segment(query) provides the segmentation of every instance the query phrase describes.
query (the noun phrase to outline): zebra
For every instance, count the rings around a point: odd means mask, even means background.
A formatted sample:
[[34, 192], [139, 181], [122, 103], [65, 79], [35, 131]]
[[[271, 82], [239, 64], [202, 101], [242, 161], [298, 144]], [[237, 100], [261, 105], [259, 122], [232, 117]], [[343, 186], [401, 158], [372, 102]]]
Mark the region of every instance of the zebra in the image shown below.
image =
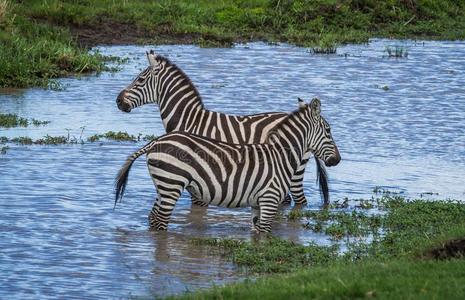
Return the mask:
[[315, 98], [309, 104], [301, 103], [299, 109], [290, 114], [277, 125], [269, 134], [265, 143], [253, 144], [237, 144], [225, 143], [202, 136], [182, 131], [171, 132], [151, 141], [128, 158], [116, 177], [115, 190], [115, 206], [124, 194], [130, 169], [134, 161], [143, 154], [147, 155], [148, 169], [158, 194], [149, 217], [150, 227], [157, 230], [167, 230], [168, 223], [176, 202], [185, 188], [205, 203], [228, 208], [252, 206], [252, 229], [258, 232], [271, 232], [271, 224], [279, 205], [285, 198], [289, 191], [293, 174], [299, 167], [304, 156], [310, 151], [327, 166], [336, 166], [342, 158], [332, 137], [329, 124], [320, 114], [320, 100]]
[[[159, 107], [162, 119], [166, 132], [184, 131], [218, 140], [223, 142], [241, 144], [263, 143], [268, 133], [289, 114], [285, 113], [273, 112], [242, 116], [229, 115], [205, 109], [200, 94], [188, 76], [177, 66], [165, 57], [156, 54], [152, 50], [146, 52], [150, 66], [141, 72], [130, 85], [121, 91], [116, 100], [118, 108], [126, 113], [137, 107], [146, 104], [155, 102]], [[303, 158], [292, 179], [290, 192], [296, 204], [304, 206], [307, 202], [303, 189], [303, 181], [306, 164], [310, 157]], [[329, 195], [327, 174], [323, 166], [315, 156], [317, 171], [317, 180], [325, 205], [329, 204]], [[204, 202], [197, 200], [192, 194], [193, 204], [204, 205]], [[290, 203], [289, 195], [283, 203]]]

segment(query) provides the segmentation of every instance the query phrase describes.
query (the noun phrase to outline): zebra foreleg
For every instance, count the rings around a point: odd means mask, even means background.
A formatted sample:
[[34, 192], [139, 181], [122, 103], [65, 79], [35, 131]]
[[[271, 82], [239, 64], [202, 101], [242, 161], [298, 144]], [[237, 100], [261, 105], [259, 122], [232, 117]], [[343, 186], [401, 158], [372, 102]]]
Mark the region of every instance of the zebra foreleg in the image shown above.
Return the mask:
[[308, 160], [304, 160], [298, 168], [295, 173], [291, 180], [290, 192], [294, 201], [295, 204], [303, 205], [307, 203], [306, 196], [305, 198], [303, 187], [303, 182], [306, 164]]
[[259, 201], [259, 217], [258, 222], [254, 225], [254, 229], [259, 232], [270, 232], [272, 223], [277, 213], [278, 207], [280, 201], [274, 197], [262, 197]]

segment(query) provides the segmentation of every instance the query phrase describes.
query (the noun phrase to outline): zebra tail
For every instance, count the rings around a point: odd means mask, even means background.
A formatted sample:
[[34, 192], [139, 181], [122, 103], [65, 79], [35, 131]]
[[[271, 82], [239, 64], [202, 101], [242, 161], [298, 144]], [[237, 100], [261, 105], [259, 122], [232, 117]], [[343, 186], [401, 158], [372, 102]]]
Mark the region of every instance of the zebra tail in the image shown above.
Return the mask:
[[129, 156], [118, 173], [115, 180], [115, 200], [114, 207], [116, 207], [118, 200], [122, 200], [126, 187], [128, 179], [129, 172], [131, 168], [134, 161], [142, 155], [148, 152], [154, 146], [157, 139], [154, 139], [143, 147]]
[[323, 197], [325, 207], [329, 204], [329, 194], [328, 181], [328, 177], [327, 172], [321, 161], [315, 156], [315, 160], [317, 168], [317, 182], [319, 185], [320, 193]]

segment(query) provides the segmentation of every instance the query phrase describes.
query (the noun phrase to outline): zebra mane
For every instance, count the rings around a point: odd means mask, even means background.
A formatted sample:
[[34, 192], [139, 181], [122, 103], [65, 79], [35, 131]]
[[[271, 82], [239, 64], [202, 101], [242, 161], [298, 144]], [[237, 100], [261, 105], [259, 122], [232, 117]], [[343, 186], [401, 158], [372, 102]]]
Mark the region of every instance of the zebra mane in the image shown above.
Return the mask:
[[157, 60], [165, 62], [166, 65], [175, 68], [182, 76], [192, 88], [194, 92], [198, 98], [199, 102], [200, 103], [202, 108], [204, 108], [204, 104], [203, 103], [202, 98], [197, 88], [192, 81], [188, 75], [179, 67], [169, 59], [167, 57], [157, 54], [156, 58]]
[[284, 117], [281, 121], [274, 126], [273, 130], [269, 131], [267, 136], [265, 140], [266, 143], [269, 143], [273, 135], [276, 134], [276, 131], [286, 124], [289, 124], [291, 119], [295, 116], [299, 114], [305, 110], [308, 106], [308, 104], [305, 104], [305, 106], [300, 107], [292, 112], [287, 115], [289, 116]]

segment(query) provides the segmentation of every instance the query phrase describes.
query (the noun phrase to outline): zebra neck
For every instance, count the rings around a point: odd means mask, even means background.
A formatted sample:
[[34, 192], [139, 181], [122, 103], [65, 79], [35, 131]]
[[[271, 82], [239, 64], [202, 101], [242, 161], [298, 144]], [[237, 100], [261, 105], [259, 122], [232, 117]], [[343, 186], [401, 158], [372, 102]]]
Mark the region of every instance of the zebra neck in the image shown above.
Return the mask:
[[291, 133], [283, 128], [279, 130], [275, 136], [274, 141], [274, 145], [278, 152], [282, 160], [286, 162], [287, 168], [292, 171], [296, 171], [298, 167], [303, 158], [306, 149], [304, 149], [305, 141], [299, 135]]
[[195, 121], [199, 114], [198, 112], [204, 110], [201, 98], [196, 88], [186, 76], [174, 69], [171, 74], [167, 74], [160, 79], [159, 87], [155, 89], [158, 94], [160, 113], [165, 127], [168, 132], [180, 130], [184, 131], [190, 123]]

